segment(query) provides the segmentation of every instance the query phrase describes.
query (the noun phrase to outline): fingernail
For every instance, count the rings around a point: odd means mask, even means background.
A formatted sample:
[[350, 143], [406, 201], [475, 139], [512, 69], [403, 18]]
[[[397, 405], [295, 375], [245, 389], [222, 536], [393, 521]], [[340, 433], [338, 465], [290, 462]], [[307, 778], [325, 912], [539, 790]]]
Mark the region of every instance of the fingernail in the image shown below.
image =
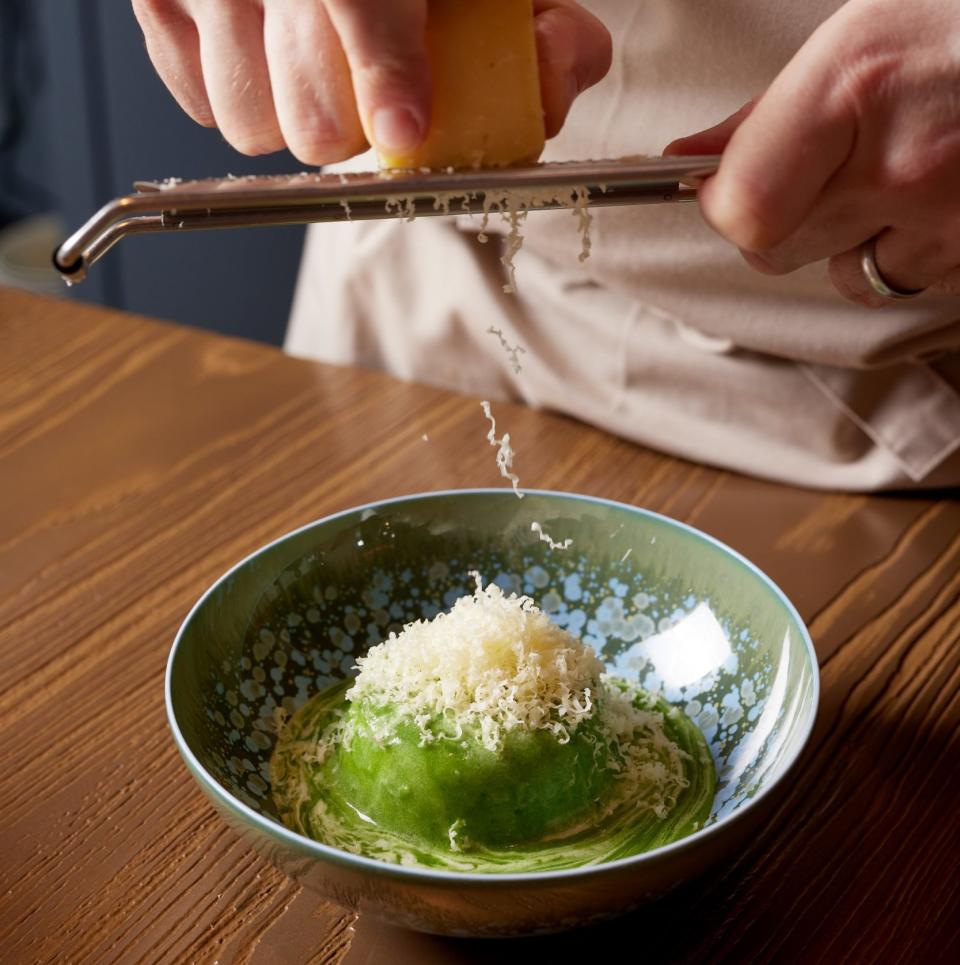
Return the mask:
[[377, 145], [388, 150], [399, 151], [409, 150], [420, 144], [425, 129], [417, 116], [410, 109], [402, 107], [382, 107], [374, 111], [372, 118], [373, 135]]

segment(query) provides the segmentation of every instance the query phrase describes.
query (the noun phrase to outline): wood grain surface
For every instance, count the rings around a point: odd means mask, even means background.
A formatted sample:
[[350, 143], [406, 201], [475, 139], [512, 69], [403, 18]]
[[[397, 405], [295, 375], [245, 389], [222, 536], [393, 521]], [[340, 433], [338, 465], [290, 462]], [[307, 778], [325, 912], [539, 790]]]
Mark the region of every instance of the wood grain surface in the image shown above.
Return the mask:
[[597, 961], [605, 951], [632, 947], [642, 961], [960, 962], [960, 504], [955, 493], [871, 496], [818, 493], [764, 483], [661, 456], [559, 417], [504, 404], [494, 407], [501, 428], [511, 432], [523, 485], [595, 494], [658, 510], [702, 528], [749, 556], [786, 590], [810, 625], [821, 662], [823, 694], [816, 732], [780, 808], [740, 860], [633, 916], [591, 932], [517, 942], [461, 942], [414, 935], [361, 918], [307, 894], [233, 840], [182, 766], [168, 733], [161, 694], [165, 658], [179, 623], [200, 593], [231, 564], [272, 538], [315, 518], [357, 503], [422, 490], [500, 484], [477, 400], [399, 382], [382, 375], [291, 360], [270, 349], [102, 310], [0, 290], [0, 958], [4, 962], [368, 962]]

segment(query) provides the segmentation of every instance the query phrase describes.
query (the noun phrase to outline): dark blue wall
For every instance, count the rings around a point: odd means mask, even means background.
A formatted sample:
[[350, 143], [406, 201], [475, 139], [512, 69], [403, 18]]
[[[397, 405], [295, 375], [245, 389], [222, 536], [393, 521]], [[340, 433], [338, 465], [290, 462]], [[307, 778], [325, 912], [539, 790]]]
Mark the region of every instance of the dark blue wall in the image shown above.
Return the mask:
[[[134, 180], [300, 171], [303, 166], [287, 153], [252, 160], [236, 153], [217, 132], [200, 128], [181, 112], [153, 71], [128, 0], [29, 0], [36, 15], [44, 81], [35, 116], [42, 131], [44, 161], [42, 175], [71, 231], [109, 198], [130, 192]], [[282, 340], [302, 246], [302, 227], [248, 229], [127, 238], [92, 268], [88, 280], [71, 290], [70, 296], [276, 344]]]

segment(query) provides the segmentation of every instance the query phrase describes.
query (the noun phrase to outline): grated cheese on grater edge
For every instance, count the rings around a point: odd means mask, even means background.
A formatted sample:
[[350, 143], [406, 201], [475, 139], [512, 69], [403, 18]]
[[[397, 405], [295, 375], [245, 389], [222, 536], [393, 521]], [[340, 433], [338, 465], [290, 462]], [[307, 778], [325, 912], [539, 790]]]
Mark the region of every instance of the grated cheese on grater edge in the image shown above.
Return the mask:
[[[463, 213], [471, 215], [470, 202], [480, 199], [482, 208], [478, 240], [484, 244], [488, 239], [487, 228], [492, 214], [497, 213], [507, 228], [504, 238], [504, 250], [500, 259], [508, 275], [508, 281], [502, 286], [505, 293], [516, 294], [516, 282], [514, 260], [523, 243], [522, 227], [530, 211], [550, 205], [563, 205], [576, 217], [581, 240], [581, 248], [578, 258], [580, 262], [586, 262], [592, 249], [591, 228], [593, 216], [589, 208], [589, 189], [581, 184], [566, 191], [553, 188], [525, 189], [499, 189], [482, 193], [462, 192], [440, 192], [434, 195], [433, 209], [445, 215], [456, 213], [457, 201]], [[411, 221], [416, 218], [416, 205], [412, 196], [386, 200], [385, 206], [388, 213], [402, 216], [404, 220]]]
[[580, 262], [586, 261], [590, 254], [592, 243], [590, 232], [593, 216], [588, 207], [589, 191], [585, 186], [577, 186], [568, 193], [551, 188], [519, 190], [513, 189], [503, 189], [497, 194], [485, 193], [482, 202], [482, 215], [478, 241], [487, 242], [486, 230], [491, 213], [497, 212], [507, 227], [504, 243], [504, 250], [500, 260], [508, 275], [508, 282], [502, 286], [505, 294], [516, 294], [516, 282], [514, 261], [523, 244], [522, 228], [529, 211], [548, 205], [565, 205], [577, 219], [581, 241]]

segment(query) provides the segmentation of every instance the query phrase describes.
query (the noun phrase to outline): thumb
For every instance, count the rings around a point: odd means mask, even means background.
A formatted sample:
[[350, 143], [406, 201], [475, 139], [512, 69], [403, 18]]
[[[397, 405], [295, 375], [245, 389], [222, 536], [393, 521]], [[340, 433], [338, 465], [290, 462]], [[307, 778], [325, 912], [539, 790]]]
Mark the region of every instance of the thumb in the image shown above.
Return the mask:
[[429, 64], [426, 47], [426, 0], [326, 0], [326, 5], [349, 65], [359, 113], [367, 138], [374, 146], [396, 153], [412, 150], [422, 142], [429, 124], [432, 90]]
[[663, 155], [708, 155], [721, 154], [734, 133], [743, 121], [749, 116], [759, 99], [757, 95], [746, 103], [733, 114], [714, 126], [699, 132], [674, 140], [664, 150]]

